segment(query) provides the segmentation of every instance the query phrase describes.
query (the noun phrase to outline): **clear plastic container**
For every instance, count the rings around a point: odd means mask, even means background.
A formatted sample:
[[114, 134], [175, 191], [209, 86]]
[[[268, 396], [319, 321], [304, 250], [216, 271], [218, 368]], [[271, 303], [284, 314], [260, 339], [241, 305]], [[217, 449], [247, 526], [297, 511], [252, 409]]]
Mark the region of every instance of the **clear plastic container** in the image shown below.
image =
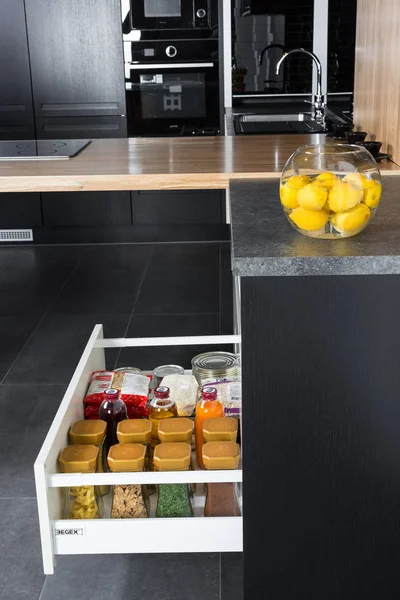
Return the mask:
[[[73, 486], [65, 489], [64, 519], [92, 519], [101, 518], [103, 514], [103, 501], [98, 489], [96, 486]], [[95, 445], [72, 445], [63, 449], [60, 455], [59, 460], [60, 470], [65, 473], [95, 473], [99, 450]]]
[[[98, 473], [108, 472], [107, 458], [105, 448], [105, 442], [107, 423], [102, 420], [82, 420], [76, 422], [70, 427], [69, 434], [69, 438], [70, 444], [77, 445], [94, 445], [99, 449], [96, 471]], [[109, 486], [99, 486], [99, 493], [104, 496], [110, 492]]]
[[[111, 513], [111, 518], [147, 518], [150, 512], [149, 507], [148, 495], [146, 486], [141, 484], [119, 484], [113, 486], [113, 497]], [[109, 467], [112, 472], [138, 472], [143, 471], [145, 460], [146, 448], [143, 444], [127, 443], [113, 445], [108, 452], [108, 463]]]
[[202, 448], [204, 443], [203, 428], [203, 424], [206, 419], [213, 418], [219, 418], [224, 417], [224, 408], [221, 402], [217, 398], [217, 390], [212, 387], [204, 387], [202, 391], [202, 398], [198, 403], [196, 407], [195, 426], [195, 441], [196, 457], [199, 467], [204, 468], [202, 453]]
[[158, 431], [158, 425], [161, 420], [177, 417], [177, 410], [175, 402], [170, 397], [170, 391], [168, 387], [164, 386], [161, 386], [155, 389], [154, 396], [155, 396], [151, 402], [149, 408], [149, 419], [152, 423], [152, 440], [159, 442]]
[[283, 210], [290, 224], [300, 233], [309, 237], [331, 239], [339, 239], [356, 235], [365, 229], [374, 216], [382, 195], [382, 182], [376, 161], [366, 149], [358, 145], [330, 144], [302, 146], [289, 158], [283, 170], [280, 182], [280, 197]]
[[[160, 484], [158, 487], [158, 496], [156, 514], [157, 518], [178, 518], [193, 517], [193, 512], [191, 498], [191, 493], [188, 484], [174, 483], [176, 484]], [[176, 443], [168, 442], [159, 444], [155, 449], [154, 454], [154, 463], [157, 470], [162, 471], [185, 471], [190, 468], [191, 456], [191, 449], [189, 444], [185, 443]]]
[[[236, 484], [228, 482], [215, 482], [207, 484], [207, 491], [205, 508], [204, 513], [205, 517], [235, 517], [241, 514], [236, 492]], [[239, 446], [235, 442], [227, 441], [214, 441], [208, 442], [203, 446], [203, 457], [205, 468], [209, 470], [237, 469], [240, 458]]]

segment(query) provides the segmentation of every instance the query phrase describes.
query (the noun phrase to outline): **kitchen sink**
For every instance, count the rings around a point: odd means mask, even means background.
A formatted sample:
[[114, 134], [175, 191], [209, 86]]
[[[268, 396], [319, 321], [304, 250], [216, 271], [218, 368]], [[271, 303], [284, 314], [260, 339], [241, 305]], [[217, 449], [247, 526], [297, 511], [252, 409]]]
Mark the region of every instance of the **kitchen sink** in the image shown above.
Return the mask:
[[234, 117], [235, 130], [237, 134], [270, 134], [293, 133], [322, 133], [326, 131], [325, 127], [317, 122], [313, 117], [311, 113], [301, 112], [297, 113], [275, 114], [252, 113], [250, 114], [239, 114]]

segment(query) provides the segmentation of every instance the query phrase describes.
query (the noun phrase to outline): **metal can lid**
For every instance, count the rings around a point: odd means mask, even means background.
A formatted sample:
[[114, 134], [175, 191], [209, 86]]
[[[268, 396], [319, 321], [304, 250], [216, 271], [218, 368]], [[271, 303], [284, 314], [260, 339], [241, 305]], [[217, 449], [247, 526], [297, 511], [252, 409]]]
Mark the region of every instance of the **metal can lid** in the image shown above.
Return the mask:
[[162, 378], [168, 375], [184, 375], [185, 371], [183, 367], [176, 365], [171, 364], [169, 365], [164, 365], [156, 367], [153, 372], [154, 376], [157, 377]]
[[222, 352], [209, 352], [197, 355], [192, 360], [192, 368], [200, 373], [205, 372], [211, 372], [216, 374], [223, 373], [228, 369], [232, 369], [237, 368], [238, 364], [237, 356], [231, 353], [220, 351]]
[[142, 372], [143, 371], [139, 368], [135, 367], [123, 367], [113, 370], [117, 373], [126, 373], [141, 374]]

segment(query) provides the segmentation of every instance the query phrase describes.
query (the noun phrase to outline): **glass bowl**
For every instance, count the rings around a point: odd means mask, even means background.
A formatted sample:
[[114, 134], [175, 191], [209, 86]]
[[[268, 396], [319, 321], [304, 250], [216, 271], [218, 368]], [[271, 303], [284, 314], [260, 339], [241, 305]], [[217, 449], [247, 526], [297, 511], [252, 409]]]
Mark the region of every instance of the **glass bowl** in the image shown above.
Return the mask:
[[364, 230], [373, 217], [381, 199], [382, 185], [379, 169], [373, 157], [365, 148], [355, 145], [334, 144], [336, 145], [311, 145], [298, 148], [288, 160], [283, 170], [280, 182], [280, 198], [282, 207], [291, 225], [299, 232], [308, 237], [331, 239], [336, 239], [354, 236]]

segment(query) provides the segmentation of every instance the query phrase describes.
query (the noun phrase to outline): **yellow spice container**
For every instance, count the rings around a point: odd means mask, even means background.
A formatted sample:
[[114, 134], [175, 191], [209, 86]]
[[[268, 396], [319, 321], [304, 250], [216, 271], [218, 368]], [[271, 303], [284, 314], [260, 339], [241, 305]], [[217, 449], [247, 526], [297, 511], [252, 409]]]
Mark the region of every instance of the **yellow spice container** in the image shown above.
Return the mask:
[[150, 421], [146, 419], [130, 419], [119, 422], [117, 428], [117, 436], [120, 443], [131, 443], [148, 444], [151, 440], [151, 431], [152, 425]]
[[[103, 505], [101, 497], [96, 486], [74, 486], [66, 489], [64, 516], [67, 519], [89, 519], [100, 518], [102, 515]], [[99, 450], [95, 445], [72, 445], [63, 449], [60, 454], [59, 460], [60, 470], [65, 473], [95, 473]]]
[[205, 442], [220, 441], [230, 441], [235, 442], [237, 437], [238, 425], [238, 420], [231, 417], [223, 417], [221, 418], [213, 418], [205, 420], [203, 424], [203, 434]]
[[208, 442], [203, 446], [203, 459], [206, 469], [210, 470], [227, 469], [236, 469], [238, 466], [240, 458], [240, 453], [239, 446], [237, 443], [229, 441], [214, 441]]
[[188, 418], [177, 418], [160, 421], [158, 428], [158, 434], [161, 442], [185, 442], [190, 443], [192, 437], [194, 422]]
[[[99, 474], [107, 471], [107, 465], [105, 451], [105, 441], [107, 425], [105, 421], [98, 419], [100, 420], [81, 420], [76, 422], [70, 427], [69, 434], [69, 443], [75, 445], [95, 445], [99, 450], [96, 470]], [[99, 491], [102, 495], [106, 495], [109, 491], [109, 486], [99, 486]]]
[[[240, 515], [240, 509], [236, 495], [235, 484], [230, 482], [216, 482], [207, 484], [207, 493], [204, 514], [205, 517], [235, 517]], [[239, 463], [240, 456], [239, 451], [239, 445], [231, 441], [212, 441], [203, 445], [203, 459], [206, 469], [213, 470], [219, 469], [228, 470], [236, 469]]]
[[[149, 515], [149, 509], [148, 496], [146, 486], [139, 484], [119, 484], [113, 486], [113, 497], [111, 518], [147, 518]], [[142, 444], [128, 443], [122, 443], [111, 446], [108, 455], [108, 464], [111, 471], [116, 472], [138, 472], [142, 471], [145, 463], [146, 450], [146, 446]]]

